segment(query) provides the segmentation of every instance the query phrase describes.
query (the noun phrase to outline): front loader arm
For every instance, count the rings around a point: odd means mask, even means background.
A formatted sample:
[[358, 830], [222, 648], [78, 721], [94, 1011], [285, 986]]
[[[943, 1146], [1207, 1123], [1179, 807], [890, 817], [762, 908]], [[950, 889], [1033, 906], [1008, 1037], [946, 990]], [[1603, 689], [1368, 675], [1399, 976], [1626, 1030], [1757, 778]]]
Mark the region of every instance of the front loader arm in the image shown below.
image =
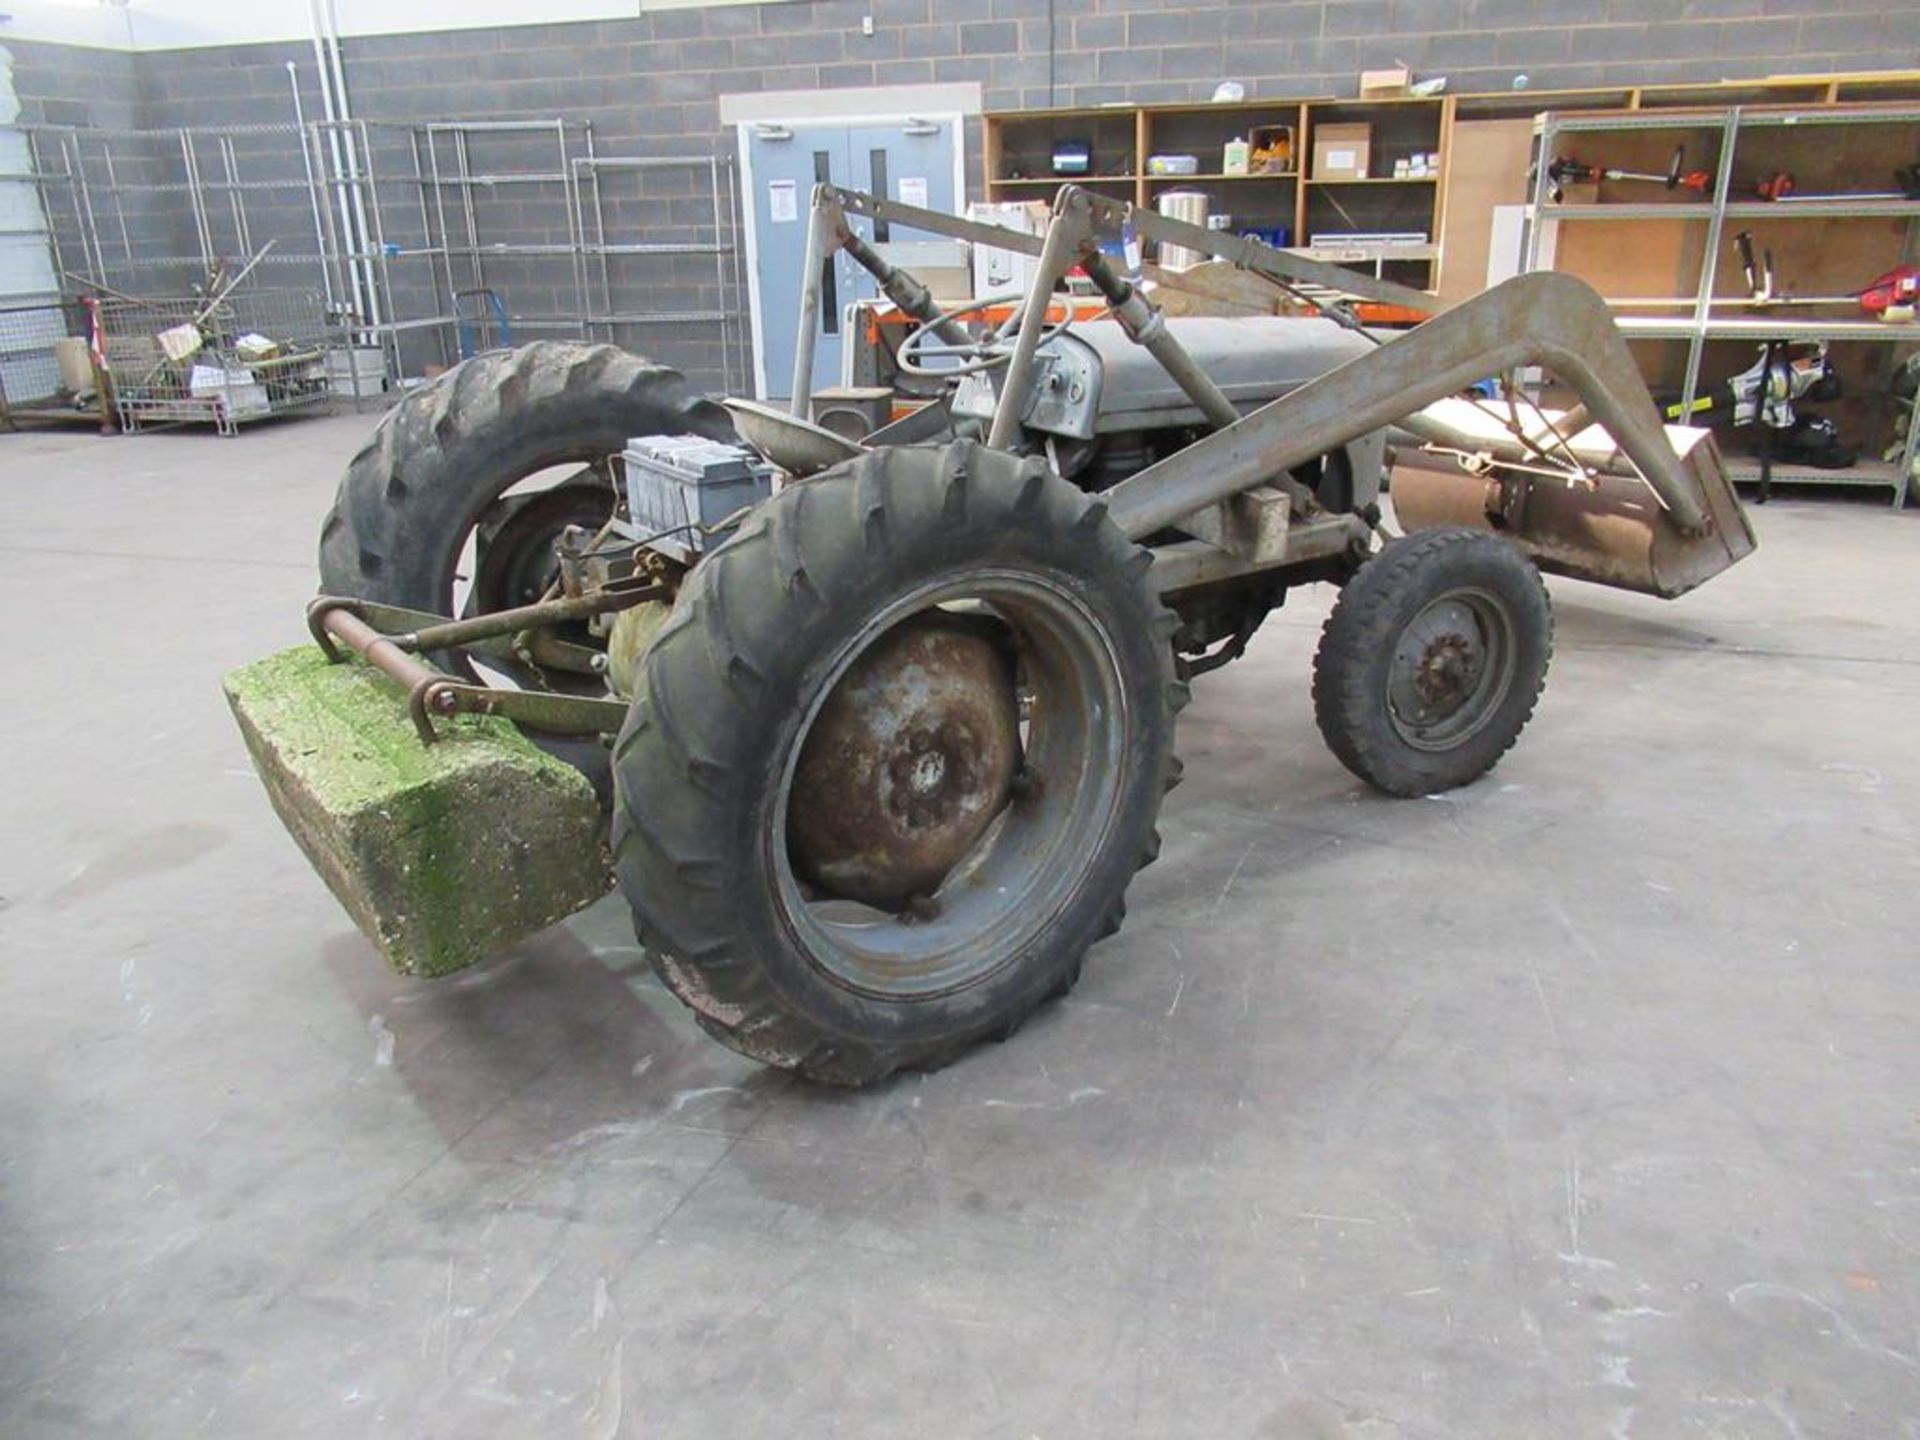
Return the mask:
[[1109, 514], [1135, 540], [1371, 431], [1384, 427], [1489, 376], [1542, 364], [1574, 389], [1592, 417], [1610, 433], [1639, 471], [1674, 525], [1686, 536], [1702, 536], [1714, 526], [1702, 488], [1676, 455], [1638, 369], [1604, 302], [1588, 285], [1569, 274], [1537, 272], [1517, 276], [1330, 372], [1125, 480], [1109, 493]]

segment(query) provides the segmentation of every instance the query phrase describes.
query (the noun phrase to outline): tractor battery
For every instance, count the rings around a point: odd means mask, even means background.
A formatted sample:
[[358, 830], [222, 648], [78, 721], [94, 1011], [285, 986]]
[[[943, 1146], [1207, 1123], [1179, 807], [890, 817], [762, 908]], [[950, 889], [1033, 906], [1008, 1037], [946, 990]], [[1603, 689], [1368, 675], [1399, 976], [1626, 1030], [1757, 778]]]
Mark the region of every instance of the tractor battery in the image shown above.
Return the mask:
[[623, 455], [631, 523], [639, 538], [672, 558], [688, 564], [708, 547], [709, 531], [741, 509], [770, 497], [775, 468], [742, 447], [690, 435], [630, 438]]

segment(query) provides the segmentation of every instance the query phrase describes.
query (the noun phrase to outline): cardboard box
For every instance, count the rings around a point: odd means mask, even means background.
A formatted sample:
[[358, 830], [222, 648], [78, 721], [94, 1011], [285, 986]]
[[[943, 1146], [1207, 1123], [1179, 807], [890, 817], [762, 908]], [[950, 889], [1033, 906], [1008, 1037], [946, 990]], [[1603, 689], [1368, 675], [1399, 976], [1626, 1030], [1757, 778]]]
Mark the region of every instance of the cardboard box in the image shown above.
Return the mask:
[[230, 390], [254, 385], [256, 378], [251, 370], [243, 369], [224, 369], [216, 365], [195, 364], [191, 367], [189, 379], [189, 394], [196, 398], [212, 398], [220, 396]]
[[1249, 133], [1250, 161], [1255, 173], [1272, 174], [1294, 173], [1296, 166], [1294, 131], [1291, 125], [1253, 126]]
[[1359, 94], [1362, 99], [1394, 98], [1407, 95], [1411, 85], [1411, 71], [1405, 67], [1394, 67], [1385, 69], [1361, 71]]
[[1321, 124], [1312, 129], [1312, 158], [1311, 179], [1360, 179], [1369, 176], [1371, 136], [1371, 125], [1366, 123]]

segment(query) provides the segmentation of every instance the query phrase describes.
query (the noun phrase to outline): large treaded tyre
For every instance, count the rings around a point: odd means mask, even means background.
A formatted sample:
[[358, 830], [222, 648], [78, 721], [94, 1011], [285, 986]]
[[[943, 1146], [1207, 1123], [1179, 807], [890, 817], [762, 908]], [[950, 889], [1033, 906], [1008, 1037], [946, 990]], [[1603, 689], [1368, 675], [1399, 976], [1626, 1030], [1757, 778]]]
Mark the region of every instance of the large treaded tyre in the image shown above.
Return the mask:
[[1312, 693], [1317, 724], [1329, 748], [1350, 772], [1386, 793], [1409, 798], [1468, 784], [1492, 768], [1516, 740], [1531, 716], [1544, 683], [1552, 652], [1552, 613], [1543, 582], [1531, 561], [1507, 540], [1464, 527], [1439, 527], [1392, 540], [1347, 583], [1324, 627], [1315, 658]]
[[[962, 443], [877, 451], [780, 492], [694, 570], [667, 625], [646, 655], [636, 700], [615, 746], [614, 866], [656, 970], [711, 1034], [743, 1054], [830, 1084], [865, 1085], [901, 1068], [936, 1068], [981, 1039], [1008, 1037], [1036, 1006], [1074, 985], [1087, 947], [1118, 927], [1130, 877], [1157, 852], [1156, 813], [1174, 774], [1172, 723], [1185, 697], [1167, 642], [1176, 623], [1146, 580], [1147, 558], [1106, 519], [1104, 507], [1035, 462]], [[797, 758], [837, 681], [912, 616], [972, 596], [986, 597], [1039, 674], [1026, 762], [1040, 780], [1007, 802], [979, 860], [938, 917], [884, 916], [867, 928], [841, 929], [795, 875], [786, 814]], [[1052, 714], [1093, 716], [1083, 737]], [[993, 869], [1016, 834], [1027, 837], [1005, 869]]]
[[[593, 463], [620, 451], [632, 435], [692, 433], [730, 441], [735, 435], [723, 408], [691, 391], [680, 374], [607, 345], [545, 341], [473, 357], [410, 393], [385, 416], [366, 445], [349, 461], [318, 544], [321, 591], [443, 614], [451, 609], [457, 563], [468, 535], [509, 486], [552, 466]], [[606, 751], [593, 740], [535, 734], [536, 741], [582, 768], [606, 792]]]

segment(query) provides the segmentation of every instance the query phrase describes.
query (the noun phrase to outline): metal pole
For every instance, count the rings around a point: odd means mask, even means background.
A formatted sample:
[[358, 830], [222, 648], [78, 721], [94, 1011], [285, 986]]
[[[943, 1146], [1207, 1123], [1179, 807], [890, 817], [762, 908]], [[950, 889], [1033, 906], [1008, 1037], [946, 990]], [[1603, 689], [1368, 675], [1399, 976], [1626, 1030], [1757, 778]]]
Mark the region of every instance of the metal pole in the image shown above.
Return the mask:
[[230, 135], [223, 133], [216, 136], [223, 170], [226, 177], [231, 217], [234, 224], [237, 248], [241, 254], [253, 254], [253, 248], [240, 186], [237, 159]]
[[340, 252], [342, 272], [342, 298], [356, 318], [367, 319], [358, 294], [356, 256], [362, 248], [362, 242], [353, 224], [353, 213], [346, 180], [347, 168], [338, 122], [339, 112], [327, 61], [324, 24], [319, 0], [308, 0], [314, 57], [323, 105], [324, 126], [331, 163], [339, 230], [344, 232], [345, 243]]
[[115, 216], [122, 239], [129, 277], [134, 273], [134, 259], [125, 212], [125, 206], [119, 189], [110, 140], [102, 140], [101, 152], [109, 190], [113, 198]]
[[202, 264], [210, 276], [216, 261], [209, 219], [205, 211], [204, 199], [190, 130], [182, 127], [178, 132], [187, 184], [189, 203], [195, 221], [200, 243]]
[[1092, 232], [1083, 193], [1070, 188], [1060, 195], [1060, 203], [1048, 228], [1024, 307], [1025, 318], [1000, 389], [987, 445], [996, 450], [1009, 450], [1020, 424], [1031, 385], [1035, 357], [1054, 287], [1083, 249], [1091, 246]]
[[715, 271], [715, 309], [722, 314], [718, 326], [721, 344], [721, 373], [723, 390], [730, 390], [732, 385], [732, 350], [729, 321], [726, 316], [727, 302], [725, 279], [726, 258], [721, 207], [720, 164], [718, 156], [709, 156], [708, 161]]
[[[421, 229], [420, 250], [426, 257], [429, 283], [435, 287], [435, 309], [437, 309], [438, 282], [431, 215], [427, 197], [427, 178], [420, 151], [420, 128], [410, 125], [406, 130], [411, 157], [414, 162], [413, 188], [420, 214]], [[391, 329], [387, 334], [394, 377], [402, 375], [399, 335]], [[450, 361], [444, 328], [436, 327], [443, 363]], [[392, 319], [398, 319], [396, 311]]]
[[335, 310], [335, 295], [326, 260], [327, 243], [321, 220], [319, 195], [315, 187], [315, 173], [307, 143], [308, 139], [295, 62], [287, 61], [285, 65], [290, 87], [294, 117], [299, 137], [317, 248], [320, 258], [320, 267], [328, 318], [331, 323]]
[[[456, 158], [459, 166], [458, 183], [465, 219], [468, 242], [468, 259], [475, 289], [486, 288], [477, 224], [477, 211], [474, 203], [472, 169], [466, 128], [456, 127], [454, 131]], [[458, 305], [455, 299], [453, 307], [457, 313]]]
[[357, 151], [361, 155], [359, 177], [365, 192], [365, 213], [368, 217], [370, 251], [368, 266], [374, 286], [374, 295], [379, 304], [378, 314], [382, 323], [393, 315], [388, 270], [389, 259], [383, 219], [378, 202], [377, 179], [373, 148], [366, 121], [352, 121], [350, 126], [357, 135]]
[[345, 151], [350, 181], [349, 186], [356, 246], [363, 253], [357, 271], [365, 294], [367, 320], [377, 326], [383, 317], [371, 260], [366, 253], [370, 248], [372, 231], [367, 221], [363, 196], [360, 158], [351, 126], [352, 119], [340, 45], [337, 12], [333, 0], [320, 0], [325, 16], [330, 64], [339, 119], [345, 128]]
[[740, 394], [752, 390], [751, 338], [742, 298], [747, 293], [744, 267], [739, 175], [735, 160], [730, 156], [726, 160], [728, 236], [731, 285], [726, 307], [731, 314]]
[[[603, 194], [603, 180], [596, 156], [590, 151], [585, 180], [576, 183], [591, 186], [594, 226], [594, 248], [597, 252], [600, 287], [598, 314], [603, 317], [615, 313]], [[614, 338], [614, 328], [610, 321], [604, 323], [605, 334], [601, 337], [611, 342]], [[586, 222], [583, 210], [581, 226], [584, 235]]]
[[1709, 216], [1688, 343], [1688, 355], [1681, 402], [1681, 416], [1689, 416], [1698, 390], [1699, 371], [1706, 341], [1724, 226], [1726, 206], [1730, 191], [1734, 157], [1738, 142], [1741, 108], [1736, 106], [1729, 109], [1721, 119], [1721, 147], [1711, 212]]
[[838, 247], [830, 232], [828, 203], [820, 187], [816, 187], [813, 196], [803, 268], [800, 311], [789, 405], [789, 413], [802, 418], [806, 417], [811, 397], [813, 366], [820, 320], [822, 277], [823, 266]]
[[90, 187], [87, 182], [84, 165], [84, 156], [80, 150], [78, 136], [72, 136], [73, 148], [70, 163], [75, 180], [76, 214], [81, 223], [83, 254], [89, 254], [98, 280], [105, 281], [104, 256], [100, 246], [98, 230], [92, 203]]
[[[69, 272], [60, 238], [64, 220], [63, 212], [56, 209], [53, 199], [53, 182], [58, 178], [66, 181], [66, 206], [74, 209], [76, 227], [78, 223], [77, 203], [73, 193], [70, 172], [65, 169], [64, 135], [62, 139], [62, 172], [56, 172], [48, 168], [49, 163], [42, 149], [42, 136], [34, 129], [27, 129], [28, 169], [20, 178], [31, 181], [48, 223], [47, 233], [53, 262], [58, 271]], [[105, 276], [95, 276], [90, 283], [102, 284]]]
[[[575, 312], [583, 318], [586, 308], [581, 287], [581, 268], [583, 259], [576, 233], [576, 217], [564, 118], [556, 118], [551, 123], [557, 137], [558, 167], [556, 171], [562, 191], [562, 206], [568, 229], [563, 252], [572, 272], [575, 290]], [[565, 306], [558, 298], [559, 290], [556, 286], [555, 314]], [[580, 339], [589, 339], [583, 321], [579, 327]]]
[[[445, 205], [445, 185], [440, 170], [438, 152], [438, 138], [435, 127], [429, 125], [425, 130], [426, 151], [434, 198], [434, 210], [438, 220], [441, 258], [446, 281], [444, 313], [451, 314], [455, 307], [453, 296], [457, 285], [452, 274], [453, 258]], [[440, 329], [444, 361], [451, 363], [457, 356], [457, 331], [450, 346], [448, 327], [443, 324]], [[441, 297], [436, 295], [436, 308], [441, 308]]]
[[325, 227], [326, 237], [324, 273], [330, 277], [330, 285], [334, 298], [334, 319], [341, 320], [353, 313], [352, 284], [347, 268], [347, 253], [352, 243], [341, 235], [345, 216], [336, 215], [336, 207], [330, 202], [324, 177], [326, 158], [322, 140], [323, 124], [316, 122], [309, 125], [305, 141], [309, 167], [317, 179], [311, 193]]

